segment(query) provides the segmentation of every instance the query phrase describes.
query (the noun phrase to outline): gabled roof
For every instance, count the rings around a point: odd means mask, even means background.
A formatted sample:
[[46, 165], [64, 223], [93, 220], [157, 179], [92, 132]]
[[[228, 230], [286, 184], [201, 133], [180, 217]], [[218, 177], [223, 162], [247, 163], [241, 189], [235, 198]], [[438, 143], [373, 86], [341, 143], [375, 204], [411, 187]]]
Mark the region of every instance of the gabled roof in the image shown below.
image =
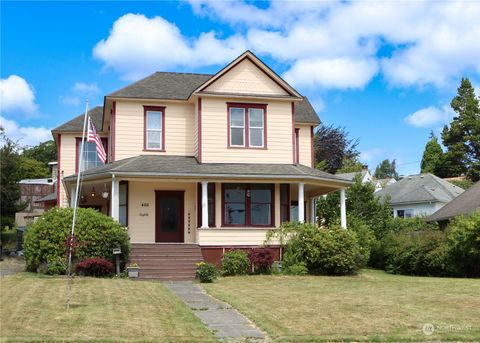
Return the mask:
[[57, 196], [56, 192], [54, 192], [41, 198], [35, 201], [36, 203], [45, 202], [53, 202], [57, 200]]
[[461, 215], [471, 214], [475, 211], [480, 209], [480, 182], [478, 182], [472, 186], [453, 200], [431, 215], [427, 217], [427, 221], [439, 221], [448, 220], [456, 216]]
[[[101, 177], [110, 176], [111, 174], [129, 176], [182, 177], [188, 178], [201, 177], [228, 177], [241, 179], [256, 178], [264, 178], [293, 179], [336, 182], [341, 185], [350, 185], [351, 182], [340, 177], [305, 166], [301, 165], [287, 164], [259, 164], [237, 163], [199, 163], [195, 157], [181, 156], [149, 155], [141, 155], [117, 161], [87, 170], [81, 175], [86, 179], [93, 179]], [[66, 181], [74, 181], [77, 176], [71, 175], [65, 178]]]
[[368, 171], [367, 170], [363, 170], [358, 172], [342, 173], [336, 174], [336, 175], [352, 181], [353, 181], [355, 177], [359, 174], [360, 174], [362, 179], [364, 178]]
[[[84, 112], [76, 117], [52, 130], [52, 133], [59, 132], [83, 132], [84, 116]], [[98, 131], [103, 131], [103, 106], [97, 106], [88, 111], [88, 113], [95, 125]]]
[[394, 205], [414, 203], [424, 203], [435, 202], [448, 203], [462, 193], [463, 189], [431, 174], [420, 174], [406, 177], [395, 183], [387, 186], [374, 194], [382, 198], [388, 196], [390, 197], [390, 203]]
[[212, 77], [214, 75], [208, 74], [180, 73], [171, 72], [157, 72], [149, 76], [112, 93], [107, 95], [107, 97], [126, 98], [156, 99], [175, 100], [188, 100], [193, 91]]
[[291, 86], [262, 61], [254, 54], [249, 50], [247, 50], [238, 57], [223, 68], [212, 77], [203, 84], [196, 88], [193, 93], [200, 93], [204, 90], [210, 85], [214, 83], [224, 75], [234, 68], [243, 61], [247, 59], [251, 62], [258, 68], [261, 70], [276, 83], [287, 93], [292, 97], [301, 98], [303, 97]]

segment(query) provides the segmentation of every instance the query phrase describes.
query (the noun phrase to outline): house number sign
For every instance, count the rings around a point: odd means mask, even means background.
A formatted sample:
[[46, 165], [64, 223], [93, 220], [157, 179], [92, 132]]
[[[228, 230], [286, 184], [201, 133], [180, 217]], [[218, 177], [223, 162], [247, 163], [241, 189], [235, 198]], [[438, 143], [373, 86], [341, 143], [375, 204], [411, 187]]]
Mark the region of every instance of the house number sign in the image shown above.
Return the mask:
[[[149, 203], [147, 202], [143, 202], [142, 204], [141, 202], [141, 207], [144, 208], [149, 207]], [[141, 212], [140, 211], [139, 216], [144, 217], [148, 216], [149, 214], [146, 212]]]

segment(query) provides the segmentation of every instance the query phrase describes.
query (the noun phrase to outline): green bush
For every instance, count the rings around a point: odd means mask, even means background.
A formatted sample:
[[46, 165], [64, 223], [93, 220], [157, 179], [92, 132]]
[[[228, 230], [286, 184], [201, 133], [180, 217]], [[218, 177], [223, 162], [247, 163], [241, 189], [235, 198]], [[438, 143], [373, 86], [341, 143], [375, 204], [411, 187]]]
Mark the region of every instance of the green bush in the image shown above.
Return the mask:
[[362, 267], [366, 265], [369, 261], [372, 248], [376, 241], [375, 235], [368, 225], [361, 220], [354, 217], [349, 217], [347, 222], [348, 224], [348, 229], [356, 234], [357, 240], [360, 247], [360, 252], [362, 256]]
[[224, 276], [244, 275], [248, 273], [250, 268], [250, 262], [248, 258], [248, 254], [244, 251], [240, 250], [231, 250], [233, 251], [226, 252], [223, 256], [221, 260], [222, 272]]
[[279, 230], [275, 230], [267, 235], [267, 241], [274, 237], [278, 237], [280, 241], [284, 246], [284, 266], [287, 270], [295, 265], [303, 264], [308, 270], [309, 274], [344, 275], [355, 274], [365, 262], [355, 233], [349, 230], [345, 230], [335, 226], [329, 229], [320, 228], [308, 223], [285, 223]]
[[216, 268], [213, 264], [204, 262], [201, 262], [197, 264], [196, 276], [202, 284], [203, 283], [210, 283], [214, 281], [217, 277], [218, 272]]
[[427, 229], [413, 232], [407, 228], [400, 232], [389, 234], [383, 241], [384, 248], [386, 259], [386, 266], [385, 268], [388, 272], [401, 274], [414, 275], [440, 276], [448, 274], [447, 257], [447, 248], [444, 231]]
[[456, 218], [451, 221], [447, 228], [446, 233], [448, 245], [449, 264], [452, 272], [454, 275], [468, 277], [480, 277], [480, 211], [478, 211], [469, 216], [461, 216]]
[[[73, 208], [55, 208], [46, 212], [36, 221], [30, 225], [24, 236], [24, 253], [28, 271], [36, 271], [42, 264], [46, 264], [51, 273], [63, 273], [65, 268], [59, 261], [65, 261], [67, 257], [67, 249], [66, 240], [70, 233], [73, 213]], [[128, 233], [119, 223], [95, 210], [78, 208], [75, 232], [76, 244], [74, 251], [74, 261], [84, 260], [88, 258], [99, 257], [112, 260], [112, 249], [119, 247], [122, 251], [122, 265], [128, 260], [130, 245]]]
[[306, 275], [309, 273], [308, 269], [305, 264], [306, 263], [298, 263], [285, 267], [282, 273], [286, 275], [294, 275], [299, 276]]

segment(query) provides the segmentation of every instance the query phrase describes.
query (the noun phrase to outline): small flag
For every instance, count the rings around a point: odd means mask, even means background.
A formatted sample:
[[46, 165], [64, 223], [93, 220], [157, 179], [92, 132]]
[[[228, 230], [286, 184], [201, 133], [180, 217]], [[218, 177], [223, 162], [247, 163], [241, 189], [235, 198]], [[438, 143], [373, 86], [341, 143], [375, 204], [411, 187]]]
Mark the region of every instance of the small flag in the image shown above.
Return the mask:
[[107, 156], [107, 155], [103, 146], [101, 139], [97, 133], [96, 128], [90, 117], [88, 119], [88, 125], [87, 142], [94, 142], [96, 146], [96, 149], [99, 160], [106, 164]]

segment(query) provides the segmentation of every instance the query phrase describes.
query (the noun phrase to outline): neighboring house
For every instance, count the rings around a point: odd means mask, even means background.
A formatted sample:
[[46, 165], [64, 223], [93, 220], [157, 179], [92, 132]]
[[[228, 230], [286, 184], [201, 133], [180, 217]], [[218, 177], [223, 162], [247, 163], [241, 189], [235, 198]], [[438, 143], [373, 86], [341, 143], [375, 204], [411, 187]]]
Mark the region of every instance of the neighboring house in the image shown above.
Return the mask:
[[375, 188], [375, 192], [377, 192], [385, 187], [393, 184], [397, 182], [398, 181], [394, 178], [386, 178], [384, 179], [378, 179], [374, 181]]
[[29, 223], [33, 221], [43, 213], [45, 209], [44, 203], [37, 201], [39, 200], [47, 195], [54, 193], [55, 181], [51, 178], [41, 178], [39, 179], [26, 179], [19, 182], [21, 194], [20, 202], [28, 204], [27, 206], [23, 211], [15, 213], [15, 224], [20, 227], [24, 227]]
[[408, 176], [395, 183], [390, 185], [375, 193], [378, 196], [384, 198], [389, 196], [393, 212], [393, 216], [405, 218], [423, 216], [427, 216], [435, 212], [451, 201], [463, 192], [463, 189], [431, 174], [416, 175]]
[[364, 168], [362, 171], [358, 172], [345, 173], [335, 174], [338, 176], [342, 177], [351, 181], [353, 181], [355, 177], [359, 174], [361, 179], [362, 184], [370, 183], [374, 183], [373, 178], [368, 168]]
[[[104, 97], [104, 107], [95, 107], [89, 113], [98, 130], [108, 154], [108, 163], [104, 165], [97, 158], [94, 143], [86, 143], [85, 150], [86, 163], [79, 206], [93, 207], [119, 221], [128, 228], [132, 244], [132, 261], [140, 263], [142, 277], [187, 278], [194, 276], [195, 266], [191, 260], [182, 260], [188, 253], [216, 264], [226, 250], [234, 248], [247, 249], [263, 245], [267, 231], [280, 227], [282, 221], [314, 221], [314, 198], [333, 191], [342, 190], [342, 218], [345, 218], [344, 188], [352, 182], [313, 168], [313, 131], [320, 121], [308, 100], [300, 94], [248, 50], [214, 75], [158, 72]], [[74, 197], [83, 122], [83, 114], [51, 131], [58, 146], [59, 169], [58, 206], [69, 207]], [[173, 250], [177, 257], [163, 264], [153, 258]], [[280, 258], [279, 242], [273, 242], [271, 247], [276, 259]]]
[[427, 216], [427, 221], [431, 222], [435, 221], [439, 222], [444, 227], [450, 220], [456, 216], [461, 215], [466, 215], [471, 214], [476, 211], [480, 209], [480, 182], [478, 182], [440, 209], [428, 217]]

